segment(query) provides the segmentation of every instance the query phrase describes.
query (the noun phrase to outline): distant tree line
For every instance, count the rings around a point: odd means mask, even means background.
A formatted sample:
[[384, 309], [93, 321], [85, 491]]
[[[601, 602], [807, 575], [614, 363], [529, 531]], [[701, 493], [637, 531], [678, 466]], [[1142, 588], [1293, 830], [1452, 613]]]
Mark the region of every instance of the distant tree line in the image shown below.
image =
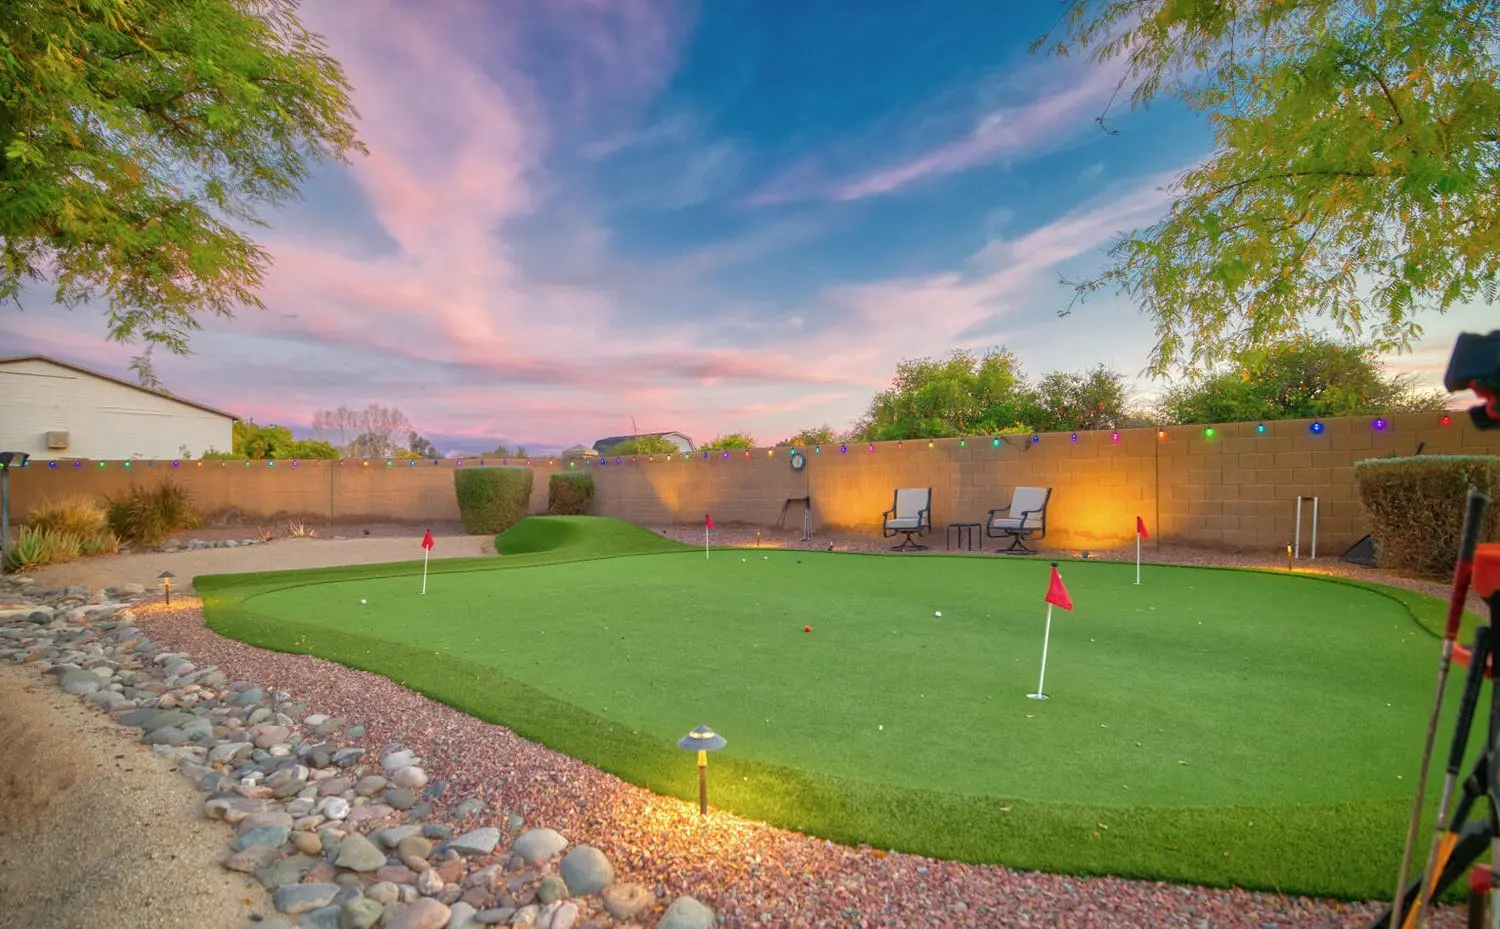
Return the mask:
[[[1446, 395], [1417, 384], [1414, 376], [1387, 372], [1373, 347], [1302, 335], [1267, 348], [1243, 349], [1206, 374], [1172, 384], [1150, 404], [1133, 403], [1122, 374], [1103, 365], [1079, 371], [1052, 371], [1034, 380], [1026, 378], [1016, 354], [1002, 347], [979, 353], [958, 349], [941, 358], [906, 359], [899, 363], [889, 387], [876, 393], [862, 417], [841, 433], [827, 424], [802, 430], [775, 444], [808, 447], [853, 440], [861, 442], [986, 435], [1387, 414], [1442, 410]], [[248, 459], [435, 458], [443, 457], [398, 408], [372, 404], [359, 410], [344, 406], [314, 414], [311, 439], [296, 440], [287, 426], [235, 423], [232, 450], [210, 452], [205, 457]], [[675, 454], [679, 447], [661, 435], [637, 435], [605, 451], [609, 456]], [[698, 447], [705, 452], [756, 448], [755, 437], [743, 431], [722, 434]], [[530, 456], [524, 446], [498, 446], [481, 457], [523, 459]]]
[[887, 441], [967, 435], [990, 435], [1384, 414], [1442, 410], [1446, 399], [1442, 392], [1418, 385], [1414, 376], [1387, 372], [1373, 347], [1303, 335], [1269, 347], [1239, 350], [1218, 366], [1194, 378], [1170, 385], [1153, 403], [1132, 403], [1123, 374], [1101, 365], [1084, 371], [1052, 371], [1033, 381], [1025, 377], [1016, 354], [1002, 347], [979, 353], [957, 349], [945, 357], [900, 361], [890, 386], [874, 395], [864, 415], [843, 433], [827, 425], [801, 430], [778, 445], [816, 446], [841, 441]]
[[[443, 457], [432, 442], [415, 430], [406, 416], [397, 408], [371, 404], [361, 410], [342, 406], [334, 410], [315, 412], [312, 422], [313, 438], [297, 440], [289, 427], [271, 424], [263, 425], [247, 420], [234, 423], [231, 451], [210, 450], [204, 458], [295, 460], [366, 458], [433, 459]], [[511, 453], [502, 447], [496, 455]], [[517, 456], [526, 455], [523, 448]]]

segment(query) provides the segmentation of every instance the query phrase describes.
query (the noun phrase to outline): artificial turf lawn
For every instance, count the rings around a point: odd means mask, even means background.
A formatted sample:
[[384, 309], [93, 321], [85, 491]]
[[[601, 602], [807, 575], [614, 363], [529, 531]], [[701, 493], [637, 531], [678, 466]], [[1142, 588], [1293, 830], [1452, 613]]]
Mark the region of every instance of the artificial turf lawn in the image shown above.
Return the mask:
[[1430, 699], [1437, 642], [1416, 620], [1432, 624], [1442, 604], [1401, 591], [1262, 572], [1150, 567], [1136, 588], [1133, 565], [1070, 561], [1062, 569], [1077, 610], [1054, 613], [1045, 702], [1025, 699], [1036, 688], [1048, 564], [1028, 559], [869, 556], [783, 551], [685, 549], [628, 524], [585, 518], [529, 519], [496, 542], [504, 559], [437, 562], [424, 597], [408, 564], [196, 579], [213, 628], [253, 644], [318, 655], [378, 673], [660, 792], [690, 799], [697, 789], [692, 760], [674, 741], [702, 721], [730, 742], [710, 763], [710, 800], [719, 807], [833, 839], [1024, 868], [1148, 877], [1357, 898], [1390, 894]]

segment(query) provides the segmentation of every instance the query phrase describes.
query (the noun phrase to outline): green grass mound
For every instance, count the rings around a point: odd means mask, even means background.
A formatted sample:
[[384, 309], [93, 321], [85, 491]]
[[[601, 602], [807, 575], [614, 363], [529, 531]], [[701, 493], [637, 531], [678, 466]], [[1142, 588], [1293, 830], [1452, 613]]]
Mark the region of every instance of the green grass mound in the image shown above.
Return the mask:
[[[315, 655], [376, 673], [668, 796], [696, 797], [696, 766], [675, 740], [700, 722], [714, 726], [730, 743], [710, 762], [710, 799], [718, 807], [833, 840], [1026, 869], [1139, 877], [1359, 899], [1383, 897], [1397, 865], [1431, 693], [1436, 641], [1414, 618], [1440, 614], [1438, 601], [1384, 588], [1279, 573], [1156, 567], [1137, 588], [1132, 565], [1077, 561], [1062, 568], [1077, 609], [1054, 618], [1046, 683], [1051, 700], [1035, 701], [1048, 565], [1044, 560], [929, 556], [905, 558], [788, 551], [716, 550], [711, 557], [617, 521], [583, 517], [531, 518], [500, 538], [513, 554], [497, 559], [436, 563], [424, 597], [412, 570], [387, 567], [196, 579], [213, 629], [258, 646]], [[655, 554], [615, 558], [635, 546]]]
[[614, 518], [583, 516], [532, 516], [495, 538], [495, 550], [502, 555], [564, 554], [576, 558], [643, 554], [684, 550], [687, 546], [659, 535], [638, 525]]

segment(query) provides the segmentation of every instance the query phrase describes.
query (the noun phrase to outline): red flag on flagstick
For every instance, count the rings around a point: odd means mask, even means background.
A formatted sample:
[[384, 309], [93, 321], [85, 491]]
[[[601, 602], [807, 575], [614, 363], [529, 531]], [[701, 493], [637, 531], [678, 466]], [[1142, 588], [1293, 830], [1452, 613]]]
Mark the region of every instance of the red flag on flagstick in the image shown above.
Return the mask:
[[426, 550], [432, 550], [434, 547], [434, 540], [429, 528], [425, 533], [421, 543], [421, 547]]
[[715, 528], [711, 515], [706, 514], [706, 521], [705, 525], [707, 529], [711, 530]]
[[1069, 611], [1073, 610], [1073, 603], [1065, 587], [1062, 579], [1055, 565], [1051, 570], [1049, 588], [1045, 597], [1044, 601]]
[[1144, 540], [1150, 538], [1143, 520], [1141, 516], [1137, 516], [1137, 521], [1136, 530], [1139, 537]]

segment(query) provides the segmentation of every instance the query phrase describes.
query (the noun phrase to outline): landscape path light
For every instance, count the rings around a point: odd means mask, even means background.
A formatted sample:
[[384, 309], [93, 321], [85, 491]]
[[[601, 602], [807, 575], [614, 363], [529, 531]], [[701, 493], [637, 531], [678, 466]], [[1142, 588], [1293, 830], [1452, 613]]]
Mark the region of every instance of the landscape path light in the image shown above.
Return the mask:
[[706, 782], [707, 752], [721, 749], [727, 744], [724, 738], [705, 725], [700, 725], [678, 741], [679, 747], [688, 750], [696, 750], [699, 774], [699, 797], [700, 815], [707, 815], [707, 789]]
[[171, 571], [164, 571], [157, 577], [162, 581], [165, 595], [165, 601], [166, 605], [170, 605], [171, 588], [170, 587], [171, 581], [175, 576]]

